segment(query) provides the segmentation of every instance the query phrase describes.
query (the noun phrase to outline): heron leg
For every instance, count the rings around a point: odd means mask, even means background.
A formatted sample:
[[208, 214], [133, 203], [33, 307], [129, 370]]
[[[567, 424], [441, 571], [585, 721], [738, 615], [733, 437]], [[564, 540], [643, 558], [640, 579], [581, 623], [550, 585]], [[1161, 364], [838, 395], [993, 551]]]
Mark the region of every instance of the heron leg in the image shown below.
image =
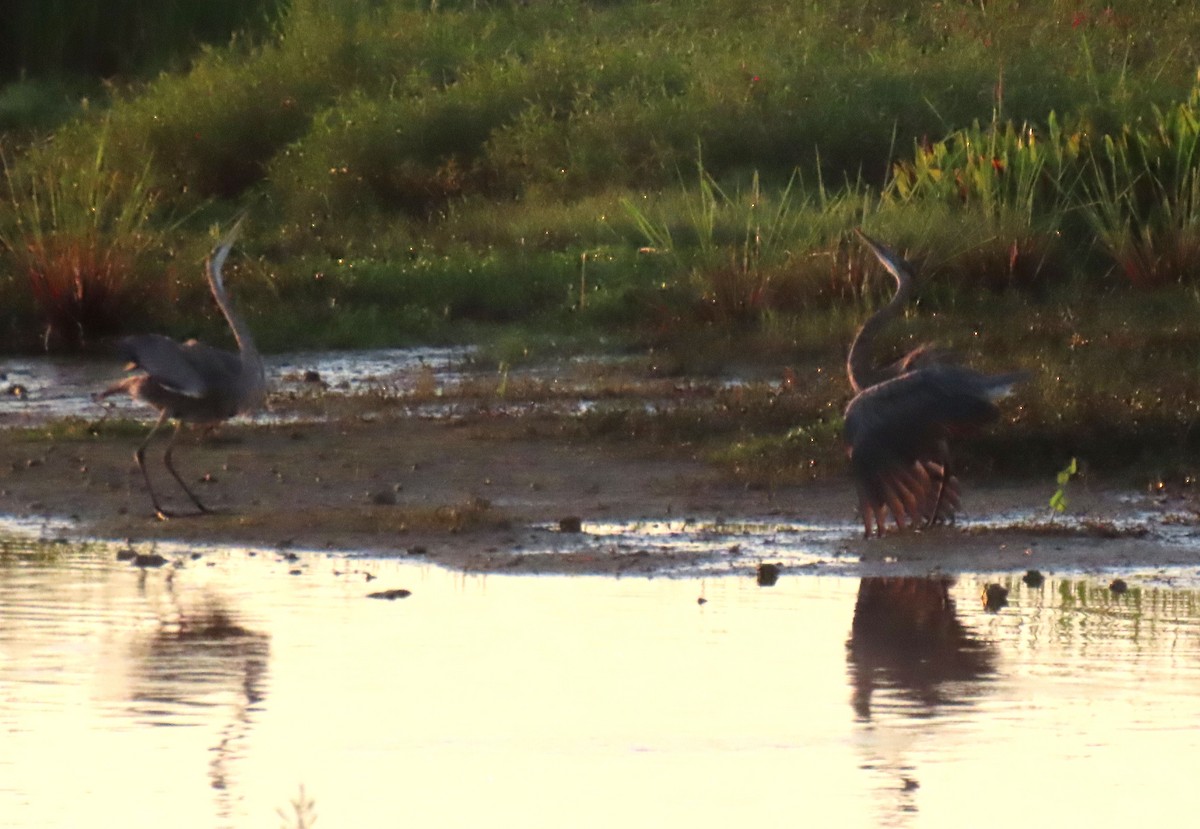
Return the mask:
[[172, 515], [161, 507], [147, 471], [144, 460], [145, 451], [153, 437], [169, 416], [167, 410], [162, 410], [160, 416], [143, 441], [135, 451], [134, 458], [142, 474], [157, 517], [161, 520], [166, 519]]
[[107, 398], [115, 394], [130, 391], [143, 377], [138, 376], [125, 378], [100, 392], [92, 393], [91, 400], [102, 410], [99, 419], [89, 424], [88, 429], [90, 434], [96, 434], [98, 429], [108, 418], [112, 410], [112, 403], [107, 402]]
[[182, 421], [177, 421], [176, 429], [172, 436], [164, 453], [164, 464], [180, 486], [201, 513], [211, 512], [197, 497], [186, 484], [175, 468], [172, 461], [172, 453], [183, 426]]
[[860, 515], [862, 519], [864, 528], [864, 539], [871, 539], [873, 532], [873, 521], [875, 517], [874, 505], [872, 501], [865, 492], [860, 490], [860, 497], [859, 501], [860, 509]]
[[941, 464], [941, 473], [938, 478], [938, 485], [936, 498], [934, 502], [933, 507], [926, 522], [926, 528], [932, 527], [946, 502], [946, 494], [947, 484], [951, 477], [948, 458]]

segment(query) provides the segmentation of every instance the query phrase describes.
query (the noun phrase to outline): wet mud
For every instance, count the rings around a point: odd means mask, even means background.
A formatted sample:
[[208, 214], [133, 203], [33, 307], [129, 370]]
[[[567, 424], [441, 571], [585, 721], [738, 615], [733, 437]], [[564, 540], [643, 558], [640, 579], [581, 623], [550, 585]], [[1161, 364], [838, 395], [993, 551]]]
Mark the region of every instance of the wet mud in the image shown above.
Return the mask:
[[[553, 418], [481, 417], [450, 421], [376, 417], [304, 424], [228, 425], [214, 436], [184, 435], [175, 452], [176, 465], [213, 513], [160, 521], [155, 517], [132, 454], [142, 437], [136, 432], [40, 440], [5, 439], [0, 446], [0, 512], [31, 526], [67, 518], [66, 534], [141, 542], [230, 543], [299, 550], [353, 550], [372, 555], [421, 557], [452, 568], [481, 571], [652, 573], [716, 562], [751, 569], [777, 553], [786, 569], [805, 551], [820, 553], [803, 565], [812, 568], [824, 560], [866, 575], [971, 570], [1073, 569], [1173, 566], [1195, 562], [1199, 537], [1191, 500], [1156, 498], [1140, 493], [1091, 490], [1072, 492], [1072, 518], [1049, 518], [1047, 486], [982, 484], [964, 493], [968, 517], [958, 525], [864, 540], [854, 512], [853, 487], [848, 479], [773, 488], [749, 488], [719, 467], [681, 451], [629, 440], [581, 441]], [[148, 467], [164, 500], [183, 511], [188, 505], [160, 462], [166, 438], [147, 451]], [[674, 543], [671, 539], [711, 536], [735, 524], [715, 544]], [[639, 521], [668, 527], [637, 541]], [[633, 525], [620, 539], [608, 537], [613, 524]]]
[[[40, 532], [143, 543], [236, 544], [286, 550], [334, 550], [425, 559], [451, 568], [489, 572], [652, 574], [713, 567], [757, 573], [764, 562], [778, 563], [783, 574], [790, 570], [888, 576], [944, 571], [1037, 569], [1085, 571], [1191, 566], [1200, 551], [1200, 522], [1195, 499], [1105, 488], [1093, 482], [1072, 482], [1069, 515], [1052, 518], [1047, 504], [1055, 483], [978, 481], [964, 476], [964, 519], [953, 526], [863, 540], [849, 475], [810, 483], [752, 488], [695, 449], [629, 436], [589, 437], [575, 425], [589, 377], [595, 385], [596, 366], [578, 366], [550, 377], [505, 377], [509, 394], [498, 400], [494, 375], [459, 374], [459, 354], [424, 357], [411, 365], [390, 356], [356, 388], [336, 361], [320, 363], [320, 374], [295, 360], [277, 365], [272, 411], [258, 421], [228, 423], [214, 434], [186, 433], [175, 450], [175, 465], [212, 513], [159, 521], [132, 455], [148, 429], [118, 419], [147, 413], [126, 404], [113, 427], [53, 431], [55, 403], [40, 420], [51, 432], [0, 431], [0, 515]], [[655, 405], [679, 381], [632, 380], [606, 365], [606, 392]], [[167, 509], [191, 508], [162, 465], [165, 434], [146, 451], [149, 472]], [[13, 426], [32, 416], [14, 404], [6, 422]], [[74, 381], [82, 390], [97, 380], [87, 372]], [[23, 368], [35, 387], [41, 366]], [[518, 388], [534, 393], [533, 403], [513, 393]]]

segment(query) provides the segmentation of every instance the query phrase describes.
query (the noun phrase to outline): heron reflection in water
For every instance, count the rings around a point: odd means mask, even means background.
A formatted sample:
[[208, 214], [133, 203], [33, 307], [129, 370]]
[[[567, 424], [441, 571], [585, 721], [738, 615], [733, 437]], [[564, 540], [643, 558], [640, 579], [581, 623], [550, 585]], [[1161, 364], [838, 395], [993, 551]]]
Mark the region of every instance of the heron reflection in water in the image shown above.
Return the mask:
[[996, 672], [996, 655], [992, 646], [975, 636], [958, 618], [954, 600], [949, 591], [955, 580], [946, 576], [927, 577], [868, 577], [860, 581], [847, 653], [853, 691], [852, 706], [861, 720], [872, 719], [872, 699], [876, 691], [891, 692], [917, 707], [907, 712], [914, 716], [932, 716], [943, 706], [960, 704], [981, 692], [980, 682]]
[[178, 596], [171, 581], [164, 581], [166, 604], [160, 611], [159, 624], [149, 636], [137, 639], [131, 653], [133, 664], [128, 702], [147, 724], [169, 726], [194, 723], [200, 714], [206, 723], [217, 726], [214, 744], [208, 748], [208, 787], [213, 790], [217, 814], [226, 820], [234, 816], [240, 782], [235, 765], [245, 754], [245, 747], [265, 701], [271, 637], [242, 625], [235, 609], [222, 597], [210, 594], [191, 602]]

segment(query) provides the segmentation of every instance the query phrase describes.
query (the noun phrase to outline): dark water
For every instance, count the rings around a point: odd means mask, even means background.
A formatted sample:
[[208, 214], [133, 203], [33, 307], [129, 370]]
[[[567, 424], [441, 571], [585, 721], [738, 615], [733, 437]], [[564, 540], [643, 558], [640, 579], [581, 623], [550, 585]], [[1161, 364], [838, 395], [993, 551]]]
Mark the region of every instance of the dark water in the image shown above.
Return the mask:
[[[323, 827], [947, 826], [1072, 825], [1082, 819], [1139, 825], [1187, 817], [1200, 724], [1200, 593], [1127, 577], [1133, 589], [1116, 597], [1103, 580], [1055, 576], [1035, 590], [1008, 576], [966, 574], [947, 580], [799, 576], [786, 570], [774, 588], [759, 587], [751, 577], [644, 578], [467, 576], [427, 566], [312, 554], [291, 562], [267, 551], [157, 549], [182, 563], [145, 571], [115, 559], [116, 548], [0, 539], [0, 643], [0, 826], [271, 827], [295, 824], [291, 804], [303, 786]], [[996, 614], [983, 609], [978, 593], [991, 580], [1010, 587], [1010, 605]], [[368, 599], [366, 593], [395, 587], [413, 591], [397, 601]]]
[[[366, 351], [320, 352], [274, 355], [265, 358], [268, 385], [280, 394], [317, 392], [331, 396], [372, 394], [394, 400], [406, 397], [421, 382], [452, 387], [464, 381], [469, 348], [415, 348]], [[91, 397], [123, 376], [123, 365], [115, 356], [109, 360], [44, 357], [0, 357], [0, 426], [29, 426], [64, 417], [99, 418], [104, 410]], [[152, 419], [156, 415], [149, 407], [132, 402], [126, 394], [109, 397], [109, 406], [122, 416]], [[315, 382], [305, 381], [306, 372]], [[269, 413], [259, 417], [270, 419]]]
[[[614, 394], [655, 410], [678, 406], [681, 399], [694, 406], [697, 400], [711, 398], [717, 390], [745, 385], [751, 381], [742, 377], [703, 380], [678, 378], [665, 383], [633, 359], [600, 356], [567, 358], [549, 363], [514, 366], [478, 359], [470, 347], [420, 347], [401, 349], [310, 352], [270, 355], [264, 359], [270, 395], [266, 410], [254, 416], [260, 422], [319, 420], [326, 416], [325, 406], [344, 397], [359, 400], [358, 416], [370, 416], [372, 401], [389, 413], [439, 419], [474, 413], [483, 404], [490, 414], [523, 415], [533, 413], [579, 414], [608, 406]], [[111, 358], [0, 357], [0, 427], [32, 426], [67, 417], [96, 420], [106, 412], [91, 396], [124, 376], [121, 361]], [[155, 411], [120, 394], [107, 399], [109, 415], [153, 421]], [[778, 388], [778, 379], [752, 381], [760, 385]]]

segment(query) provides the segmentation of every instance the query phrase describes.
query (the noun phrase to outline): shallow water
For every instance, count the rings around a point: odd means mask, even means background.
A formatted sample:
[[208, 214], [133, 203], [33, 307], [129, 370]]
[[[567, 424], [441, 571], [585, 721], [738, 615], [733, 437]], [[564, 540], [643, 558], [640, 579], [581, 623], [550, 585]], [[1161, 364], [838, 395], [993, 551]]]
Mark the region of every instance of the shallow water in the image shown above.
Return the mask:
[[[264, 359], [269, 388], [284, 393], [320, 388], [322, 392], [335, 395], [374, 394], [396, 398], [410, 392], [425, 372], [438, 384], [451, 385], [461, 382], [471, 350], [467, 348], [425, 348], [314, 352], [274, 355]], [[33, 425], [61, 417], [99, 418], [104, 410], [91, 397], [122, 377], [122, 364], [115, 357], [111, 360], [46, 357], [0, 357], [0, 426]], [[124, 416], [154, 419], [154, 411], [129, 399], [127, 395], [114, 395], [107, 404]]]
[[[1143, 825], [1187, 814], [1192, 755], [1200, 748], [1200, 591], [1144, 585], [1130, 574], [1131, 592], [1115, 597], [1100, 580], [1066, 575], [1033, 590], [1014, 577], [964, 573], [951, 585], [925, 579], [784, 576], [769, 589], [742, 575], [656, 578], [466, 576], [430, 566], [311, 553], [292, 561], [269, 551], [157, 548], [180, 563], [145, 571], [115, 559], [116, 548], [5, 538], [0, 547], [0, 809], [5, 827], [143, 826], [278, 827], [302, 787], [327, 827], [887, 826], [1070, 825], [1086, 814]], [[981, 608], [980, 586], [991, 580], [1010, 587], [1010, 605], [995, 614]], [[398, 601], [368, 600], [366, 593], [395, 587], [413, 591]]]
[[[746, 384], [744, 378], [659, 380], [649, 376], [644, 367], [628, 372], [628, 361], [618, 357], [580, 357], [498, 371], [495, 366], [478, 364], [470, 347], [418, 347], [414, 348], [290, 353], [265, 357], [269, 395], [266, 410], [254, 416], [257, 421], [271, 423], [323, 420], [324, 404], [346, 397], [378, 401], [381, 411], [425, 418], [448, 419], [486, 409], [490, 415], [518, 416], [537, 413], [580, 414], [605, 408], [611, 401], [604, 387], [606, 377], [619, 392], [624, 407], [634, 397], [651, 412], [712, 396], [718, 390]], [[68, 417], [96, 420], [108, 413], [152, 422], [157, 413], [123, 394], [111, 396], [102, 407], [92, 397], [124, 376], [119, 360], [46, 357], [0, 357], [0, 426], [32, 426]], [[503, 390], [519, 388], [532, 394], [523, 397]], [[371, 417], [369, 408], [358, 412], [358, 416]], [[765, 386], [778, 388], [778, 382], [764, 382]]]

